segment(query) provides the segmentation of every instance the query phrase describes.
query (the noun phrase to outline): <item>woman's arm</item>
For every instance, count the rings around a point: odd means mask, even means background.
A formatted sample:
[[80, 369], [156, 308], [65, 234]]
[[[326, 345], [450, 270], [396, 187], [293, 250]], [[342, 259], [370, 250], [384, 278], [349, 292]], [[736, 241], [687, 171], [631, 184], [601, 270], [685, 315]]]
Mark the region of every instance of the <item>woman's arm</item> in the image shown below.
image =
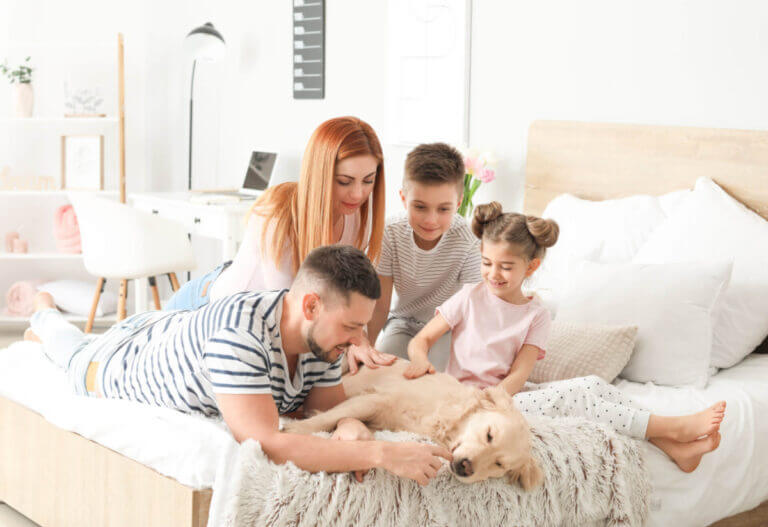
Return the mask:
[[434, 366], [428, 361], [428, 354], [429, 350], [437, 341], [441, 336], [451, 330], [451, 327], [442, 315], [438, 313], [411, 340], [408, 345], [408, 353], [411, 363], [404, 373], [405, 377], [411, 379], [420, 377], [427, 373], [435, 373]]
[[539, 347], [528, 344], [524, 344], [520, 350], [514, 360], [510, 370], [506, 377], [498, 384], [503, 387], [510, 395], [514, 395], [520, 391], [528, 379], [541, 351]]
[[377, 301], [371, 321], [368, 324], [368, 338], [370, 343], [375, 346], [376, 339], [386, 323], [390, 311], [393, 286], [393, 280], [392, 276], [388, 276], [378, 275], [381, 286], [381, 296]]
[[381, 286], [381, 295], [375, 306], [373, 316], [367, 327], [367, 339], [358, 346], [350, 346], [347, 352], [347, 359], [349, 367], [349, 373], [353, 375], [358, 372], [358, 364], [361, 363], [370, 368], [374, 369], [381, 365], [389, 366], [398, 358], [393, 355], [378, 352], [374, 348], [377, 337], [386, 322], [389, 311], [393, 286], [392, 277], [379, 275]]

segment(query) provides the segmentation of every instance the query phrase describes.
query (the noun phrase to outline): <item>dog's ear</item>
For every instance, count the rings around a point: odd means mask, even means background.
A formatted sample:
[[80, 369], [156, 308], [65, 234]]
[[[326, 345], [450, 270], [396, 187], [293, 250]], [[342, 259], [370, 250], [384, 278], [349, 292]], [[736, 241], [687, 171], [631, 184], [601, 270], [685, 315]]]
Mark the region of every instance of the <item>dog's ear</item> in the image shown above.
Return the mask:
[[524, 490], [529, 491], [539, 486], [543, 481], [543, 472], [536, 461], [533, 457], [529, 457], [525, 464], [521, 468], [516, 471], [507, 473], [507, 476], [510, 483], [519, 483]]
[[514, 409], [514, 405], [512, 397], [509, 394], [503, 387], [497, 385], [497, 386], [490, 387], [483, 390], [483, 394], [488, 404], [485, 406], [489, 409], [496, 409], [502, 411], [510, 411]]

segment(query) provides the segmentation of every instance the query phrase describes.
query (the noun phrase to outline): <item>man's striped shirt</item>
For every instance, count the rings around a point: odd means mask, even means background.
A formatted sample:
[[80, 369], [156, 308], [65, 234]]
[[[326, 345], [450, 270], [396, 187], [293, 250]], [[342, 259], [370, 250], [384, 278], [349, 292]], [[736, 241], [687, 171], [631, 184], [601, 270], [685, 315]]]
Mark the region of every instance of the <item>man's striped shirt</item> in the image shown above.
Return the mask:
[[103, 397], [133, 400], [152, 405], [172, 408], [189, 413], [198, 412], [208, 415], [219, 415], [215, 394], [271, 394], [281, 415], [298, 409], [313, 386], [333, 386], [341, 382], [340, 359], [332, 364], [322, 361], [309, 352], [299, 356], [293, 380], [289, 379], [287, 358], [282, 348], [280, 329], [283, 300], [286, 290], [278, 291], [241, 293], [226, 297], [194, 311], [151, 312], [135, 315], [118, 324], [87, 346], [95, 352], [92, 361], [99, 363], [97, 374], [97, 389]]

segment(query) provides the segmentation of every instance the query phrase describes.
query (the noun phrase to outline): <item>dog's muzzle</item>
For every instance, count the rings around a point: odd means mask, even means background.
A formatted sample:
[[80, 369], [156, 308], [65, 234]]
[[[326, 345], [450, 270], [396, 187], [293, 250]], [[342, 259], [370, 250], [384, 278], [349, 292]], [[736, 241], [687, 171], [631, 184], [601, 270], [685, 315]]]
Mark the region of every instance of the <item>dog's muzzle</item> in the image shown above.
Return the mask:
[[461, 477], [468, 477], [472, 475], [473, 471], [472, 464], [470, 460], [466, 458], [463, 458], [458, 460], [454, 460], [451, 464], [451, 468], [453, 472], [457, 475]]

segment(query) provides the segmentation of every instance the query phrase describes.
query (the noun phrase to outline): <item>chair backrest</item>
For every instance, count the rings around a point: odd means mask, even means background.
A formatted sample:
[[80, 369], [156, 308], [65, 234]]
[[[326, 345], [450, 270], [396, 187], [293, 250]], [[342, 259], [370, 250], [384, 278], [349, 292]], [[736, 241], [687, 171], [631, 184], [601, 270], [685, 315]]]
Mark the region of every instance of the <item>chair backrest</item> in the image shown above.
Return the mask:
[[71, 192], [68, 196], [75, 210], [79, 226], [85, 266], [89, 273], [100, 277], [126, 279], [160, 275], [174, 271], [190, 270], [196, 267], [195, 258], [186, 230], [180, 223], [89, 193]]

